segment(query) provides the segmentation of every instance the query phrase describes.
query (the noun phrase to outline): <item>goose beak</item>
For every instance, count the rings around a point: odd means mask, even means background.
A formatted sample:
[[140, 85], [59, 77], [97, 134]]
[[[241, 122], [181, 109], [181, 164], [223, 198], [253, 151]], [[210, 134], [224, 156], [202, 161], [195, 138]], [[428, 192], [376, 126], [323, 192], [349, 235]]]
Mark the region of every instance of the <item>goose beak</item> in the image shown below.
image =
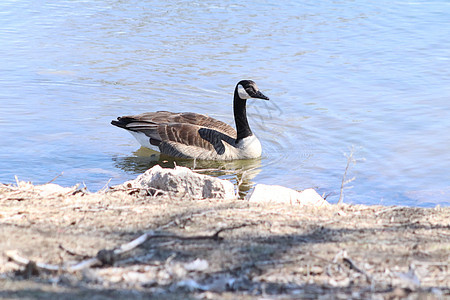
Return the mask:
[[263, 92], [257, 91], [253, 96], [252, 94], [252, 98], [257, 98], [265, 100], [269, 100], [269, 98], [262, 93]]

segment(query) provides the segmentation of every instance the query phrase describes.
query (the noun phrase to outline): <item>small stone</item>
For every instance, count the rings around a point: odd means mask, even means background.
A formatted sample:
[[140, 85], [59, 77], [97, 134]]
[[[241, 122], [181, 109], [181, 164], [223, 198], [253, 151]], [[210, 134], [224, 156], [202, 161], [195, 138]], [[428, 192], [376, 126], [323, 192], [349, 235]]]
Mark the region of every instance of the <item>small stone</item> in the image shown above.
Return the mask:
[[38, 194], [42, 197], [57, 196], [66, 194], [70, 194], [70, 193], [75, 191], [77, 187], [63, 187], [59, 185], [51, 183], [46, 183], [48, 184], [34, 186], [36, 187], [33, 188], [40, 193]]
[[184, 264], [184, 268], [188, 271], [204, 271], [208, 269], [209, 268], [209, 264], [207, 260], [197, 258], [197, 259], [189, 263]]

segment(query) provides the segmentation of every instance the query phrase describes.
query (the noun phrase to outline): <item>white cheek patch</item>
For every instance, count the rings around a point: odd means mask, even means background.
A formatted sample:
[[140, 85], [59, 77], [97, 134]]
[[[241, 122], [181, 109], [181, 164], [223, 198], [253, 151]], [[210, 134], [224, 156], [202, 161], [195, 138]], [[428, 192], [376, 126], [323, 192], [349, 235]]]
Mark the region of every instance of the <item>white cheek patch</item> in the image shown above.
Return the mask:
[[251, 98], [249, 94], [246, 91], [240, 84], [238, 87], [238, 94], [241, 99], [247, 99]]

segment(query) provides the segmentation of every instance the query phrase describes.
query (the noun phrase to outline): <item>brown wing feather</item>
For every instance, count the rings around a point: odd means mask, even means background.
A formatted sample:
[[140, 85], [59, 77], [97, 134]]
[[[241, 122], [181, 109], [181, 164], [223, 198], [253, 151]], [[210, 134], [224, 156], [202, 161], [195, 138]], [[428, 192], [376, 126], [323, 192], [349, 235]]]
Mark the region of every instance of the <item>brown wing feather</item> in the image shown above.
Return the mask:
[[[162, 126], [169, 124], [188, 124], [195, 125], [208, 128], [213, 129], [228, 135], [231, 137], [236, 138], [236, 132], [234, 128], [224, 122], [218, 120], [202, 114], [192, 113], [174, 113], [166, 111], [160, 111], [156, 112], [152, 112], [131, 116], [121, 117], [124, 118], [131, 118], [138, 122], [143, 122], [150, 123]], [[176, 131], [177, 126], [171, 129]]]
[[158, 132], [163, 142], [177, 143], [190, 146], [195, 146], [209, 150], [213, 150], [214, 149], [211, 144], [200, 138], [198, 131], [201, 127], [196, 125], [188, 124], [174, 123], [170, 124], [160, 125], [158, 128]]

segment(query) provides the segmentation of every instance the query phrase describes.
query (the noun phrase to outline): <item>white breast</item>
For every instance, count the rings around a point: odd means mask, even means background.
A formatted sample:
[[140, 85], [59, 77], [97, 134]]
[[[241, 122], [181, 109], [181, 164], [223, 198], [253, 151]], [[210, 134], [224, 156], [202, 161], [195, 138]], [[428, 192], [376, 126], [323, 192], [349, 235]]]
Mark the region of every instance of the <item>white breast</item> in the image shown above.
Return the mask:
[[247, 159], [260, 157], [262, 152], [262, 147], [260, 142], [256, 136], [252, 135], [252, 136], [247, 137], [239, 141], [237, 145], [236, 145], [239, 150], [239, 158], [242, 159]]

